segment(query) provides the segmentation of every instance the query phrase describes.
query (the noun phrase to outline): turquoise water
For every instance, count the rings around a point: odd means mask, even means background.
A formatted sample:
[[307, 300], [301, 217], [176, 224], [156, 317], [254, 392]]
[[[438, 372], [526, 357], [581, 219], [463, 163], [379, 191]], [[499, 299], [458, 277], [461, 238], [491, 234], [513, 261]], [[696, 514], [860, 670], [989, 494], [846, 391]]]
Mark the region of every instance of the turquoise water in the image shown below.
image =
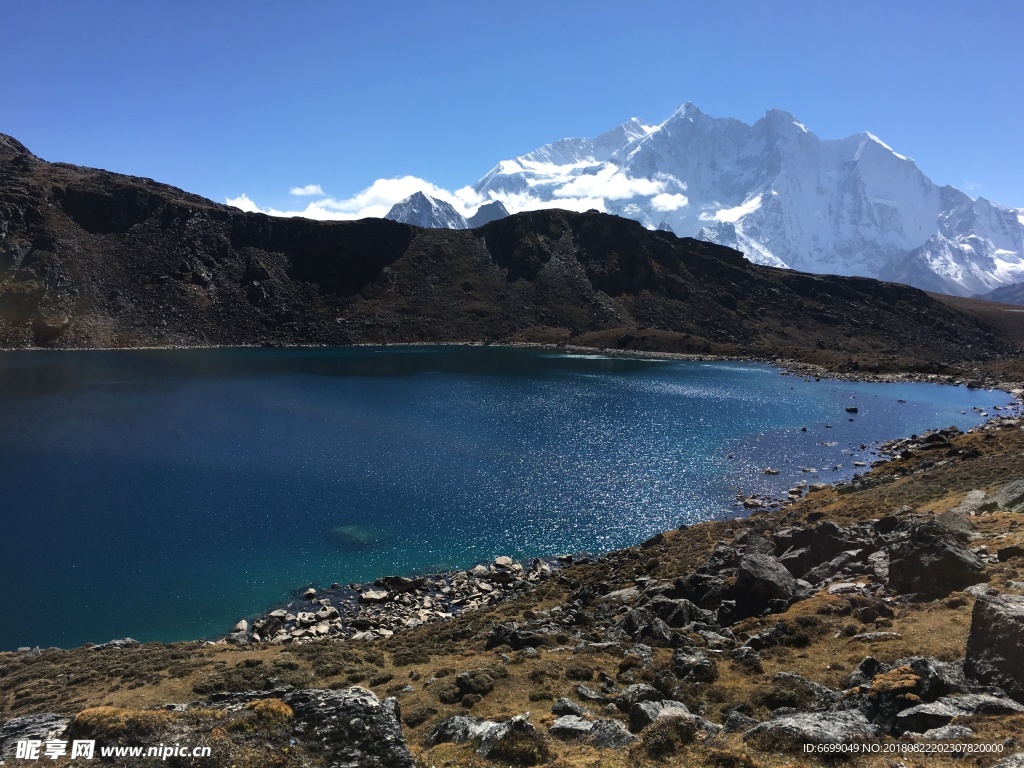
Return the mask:
[[[760, 364], [683, 362], [504, 348], [404, 347], [399, 348], [0, 353], [0, 522], [4, 544], [0, 572], [0, 649], [32, 644], [68, 646], [125, 636], [164, 641], [219, 635], [238, 619], [262, 611], [302, 585], [370, 580], [380, 575], [461, 567], [504, 553], [517, 557], [617, 548], [639, 542], [660, 530], [740, 512], [734, 505], [736, 492], [784, 492], [796, 481], [849, 477], [853, 459], [871, 458], [856, 446], [951, 424], [966, 428], [983, 420], [973, 409], [1010, 403], [1007, 393], [930, 385], [808, 382]], [[799, 470], [806, 465], [821, 468], [816, 479]], [[776, 477], [762, 474], [765, 465], [782, 470]]]

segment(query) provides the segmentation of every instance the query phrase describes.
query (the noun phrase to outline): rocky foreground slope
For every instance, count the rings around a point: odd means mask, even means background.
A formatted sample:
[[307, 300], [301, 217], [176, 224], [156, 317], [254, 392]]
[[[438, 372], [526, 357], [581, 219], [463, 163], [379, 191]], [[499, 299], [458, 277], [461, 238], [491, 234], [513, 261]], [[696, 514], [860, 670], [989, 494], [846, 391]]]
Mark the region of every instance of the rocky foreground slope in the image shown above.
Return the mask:
[[508, 217], [471, 230], [422, 229], [392, 221], [318, 222], [245, 213], [151, 181], [38, 159], [12, 138], [0, 136], [0, 347], [122, 347], [169, 345], [325, 344], [502, 341], [803, 359], [836, 369], [933, 370], [967, 369], [1016, 353], [1022, 320], [1010, 334], [982, 317], [970, 316], [919, 290], [869, 279], [820, 276], [756, 266], [731, 249], [644, 228], [635, 222], [601, 214], [540, 211]]
[[[409, 604], [430, 599], [431, 580], [382, 579], [344, 620], [360, 632], [318, 639], [303, 615], [321, 609], [330, 624], [329, 592], [297, 596], [292, 604], [217, 643], [138, 644], [128, 640], [70, 650], [29, 650], [0, 655], [0, 756], [17, 765], [17, 742], [62, 745], [87, 740], [106, 747], [161, 744], [211, 748], [209, 758], [167, 757], [167, 765], [448, 766], [760, 766], [844, 764], [854, 766], [1016, 766], [1024, 756], [1024, 421], [1011, 415], [964, 435], [952, 428], [889, 445], [893, 460], [839, 486], [817, 488], [794, 503], [740, 520], [712, 522], [662, 533], [639, 546], [552, 568], [500, 560], [448, 578], [450, 593], [486, 581], [490, 587], [455, 615], [428, 617], [383, 631], [389, 616], [409, 616]], [[144, 765], [147, 758], [96, 758], [101, 764]], [[58, 755], [51, 765], [73, 765], [68, 755]]]

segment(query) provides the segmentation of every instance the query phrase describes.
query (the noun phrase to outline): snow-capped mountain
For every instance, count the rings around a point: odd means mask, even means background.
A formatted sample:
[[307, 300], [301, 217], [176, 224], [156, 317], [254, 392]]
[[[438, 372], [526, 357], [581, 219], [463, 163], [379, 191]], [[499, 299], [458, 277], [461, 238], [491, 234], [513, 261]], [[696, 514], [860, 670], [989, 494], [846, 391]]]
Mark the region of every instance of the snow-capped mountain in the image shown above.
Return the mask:
[[466, 218], [456, 211], [452, 205], [445, 201], [436, 199], [421, 192], [417, 192], [412, 195], [396, 203], [384, 218], [391, 220], [426, 228], [464, 229], [470, 228]]
[[483, 201], [501, 201], [512, 212], [545, 207], [594, 208], [637, 220], [649, 228], [669, 228], [680, 236], [694, 236], [738, 248], [753, 262], [814, 272], [879, 277], [957, 295], [972, 295], [1024, 280], [1024, 213], [934, 183], [910, 160], [867, 131], [839, 140], [821, 140], [787, 112], [773, 109], [751, 126], [735, 119], [710, 117], [688, 102], [661, 125], [649, 125], [635, 118], [595, 138], [567, 138], [499, 164], [472, 187]]

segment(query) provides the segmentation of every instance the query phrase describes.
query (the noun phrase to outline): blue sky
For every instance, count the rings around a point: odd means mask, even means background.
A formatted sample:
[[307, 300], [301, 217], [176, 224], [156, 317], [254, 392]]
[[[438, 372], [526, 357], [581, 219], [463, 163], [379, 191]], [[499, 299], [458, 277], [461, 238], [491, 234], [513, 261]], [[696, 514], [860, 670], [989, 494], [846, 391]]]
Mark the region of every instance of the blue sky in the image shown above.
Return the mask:
[[377, 179], [413, 175], [451, 190], [472, 183], [499, 162], [564, 136], [595, 136], [634, 115], [657, 124], [688, 100], [710, 115], [754, 122], [769, 108], [787, 109], [821, 138], [837, 138], [868, 129], [902, 154], [911, 156], [931, 179], [1007, 205], [1024, 207], [1024, 45], [1024, 2], [916, 2], [648, 2], [638, 5], [601, 1], [433, 2], [73, 2], [19, 3], [7, 0], [0, 5], [5, 32], [0, 65], [5, 72], [0, 131], [13, 135], [42, 157], [153, 178], [220, 201], [244, 194], [261, 205], [293, 210], [304, 204], [288, 190], [312, 184], [338, 199], [354, 196]]

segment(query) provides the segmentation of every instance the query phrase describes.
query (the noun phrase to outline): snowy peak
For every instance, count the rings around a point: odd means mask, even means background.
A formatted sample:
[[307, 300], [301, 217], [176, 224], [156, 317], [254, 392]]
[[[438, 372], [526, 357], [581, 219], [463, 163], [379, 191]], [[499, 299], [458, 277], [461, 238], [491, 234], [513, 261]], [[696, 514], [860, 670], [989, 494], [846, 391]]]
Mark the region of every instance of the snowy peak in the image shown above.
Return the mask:
[[785, 109], [769, 109], [753, 126], [732, 118], [712, 117], [688, 101], [658, 126], [635, 117], [593, 138], [566, 138], [512, 159], [503, 160], [471, 187], [483, 204], [500, 203], [510, 212], [556, 207], [580, 211], [594, 209], [636, 220], [648, 228], [669, 229], [680, 236], [698, 236], [741, 250], [753, 262], [813, 272], [895, 279], [928, 289], [968, 296], [1024, 280], [1024, 214], [934, 183], [909, 159], [866, 130], [840, 139], [822, 139]]
[[421, 192], [417, 192], [395, 204], [384, 218], [412, 225], [427, 228], [466, 229], [470, 227], [465, 218], [454, 209], [449, 203], [429, 196]]

